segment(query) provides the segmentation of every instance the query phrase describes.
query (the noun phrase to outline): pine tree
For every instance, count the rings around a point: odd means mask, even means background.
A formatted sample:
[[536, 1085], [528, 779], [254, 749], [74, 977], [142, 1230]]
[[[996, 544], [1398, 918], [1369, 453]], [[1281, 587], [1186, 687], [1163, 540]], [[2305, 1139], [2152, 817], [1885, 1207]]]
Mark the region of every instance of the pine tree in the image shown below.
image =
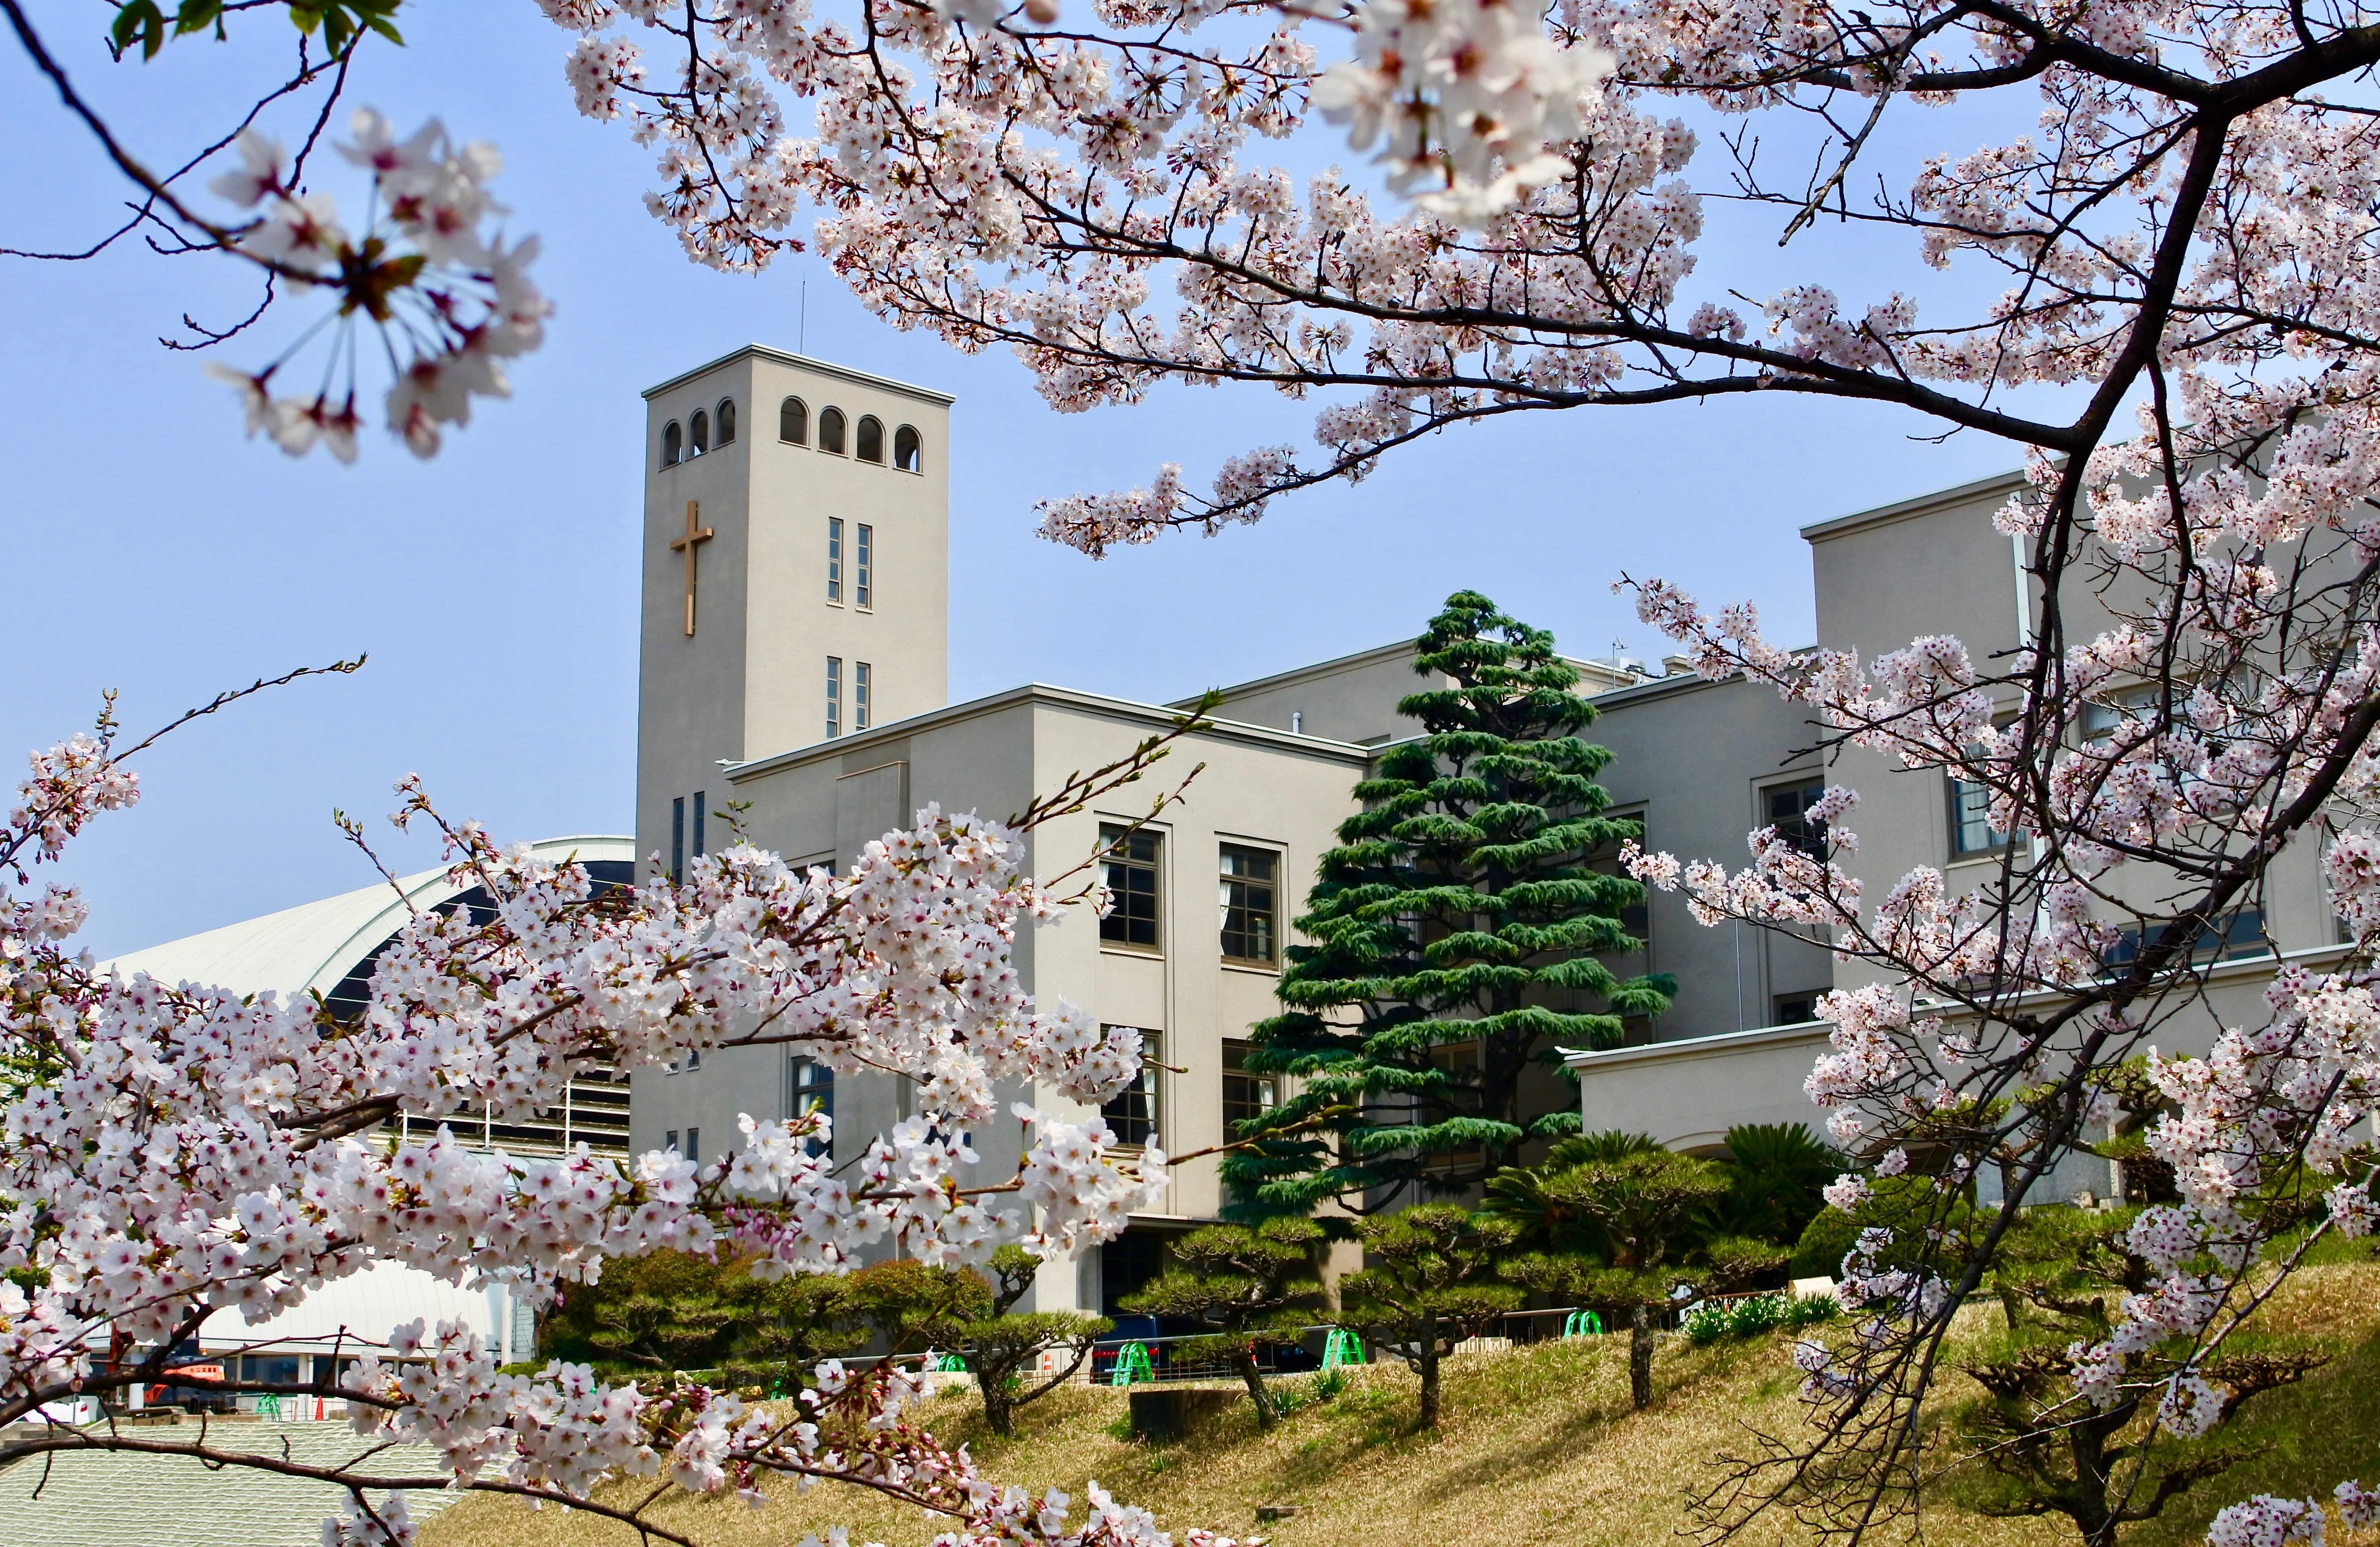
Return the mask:
[[1415, 672], [1453, 679], [1399, 702], [1423, 734], [1390, 748], [1355, 792], [1364, 809], [1339, 828], [1340, 846], [1325, 854], [1277, 990], [1284, 1011], [1253, 1029], [1250, 1066], [1300, 1077], [1297, 1094], [1245, 1128], [1244, 1139], [1306, 1127], [1226, 1159], [1235, 1218], [1305, 1212], [1330, 1198], [1370, 1212], [1430, 1195], [1463, 1194], [1521, 1157], [1525, 1144], [1576, 1131], [1578, 1106], [1558, 1048], [1615, 1045], [1627, 1017], [1663, 1013], [1676, 990], [1666, 974], [1620, 980], [1597, 957], [1642, 948], [1622, 924], [1622, 912], [1645, 896], [1638, 882], [1592, 869], [1591, 859], [1640, 834], [1639, 824], [1608, 816], [1609, 794], [1594, 781], [1611, 755], [1579, 736], [1596, 716], [1549, 634], [1501, 615], [1484, 595], [1457, 591], [1421, 638]]

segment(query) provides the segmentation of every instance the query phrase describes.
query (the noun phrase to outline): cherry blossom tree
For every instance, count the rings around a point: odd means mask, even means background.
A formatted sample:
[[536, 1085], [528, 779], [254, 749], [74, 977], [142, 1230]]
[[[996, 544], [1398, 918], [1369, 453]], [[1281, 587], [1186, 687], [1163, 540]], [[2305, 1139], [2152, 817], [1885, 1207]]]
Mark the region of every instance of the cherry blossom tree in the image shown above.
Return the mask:
[[[2003, 1180], [2006, 1220], [2107, 1117], [2107, 1073], [2211, 1017], [2222, 1029], [2209, 1054], [2151, 1060], [2166, 1110], [2147, 1130], [2182, 1200], [2144, 1214], [2132, 1245], [2162, 1276], [2072, 1361], [2078, 1413], [2137, 1394], [2174, 1434], [2204, 1431], [2226, 1398], [2202, 1373], [2313, 1239], [2374, 1224], [2368, 1124], [2380, 1091], [2379, 504], [2378, 17], [2339, 0], [1571, 0], [1526, 9], [1473, 0], [536, 0], [568, 36], [565, 79], [581, 113], [625, 125], [659, 160], [649, 204], [699, 263], [751, 271], [809, 245], [881, 316], [970, 350], [1009, 346], [1060, 410], [1135, 402], [1162, 384], [1249, 384], [1318, 401], [1311, 450], [1257, 446], [1224, 463], [1202, 494], [1168, 465], [1144, 489], [1050, 499], [1043, 530], [1092, 554], [1182, 527], [1216, 530], [1318, 481], [1361, 477], [1420, 434], [1513, 413], [1791, 393], [1893, 406], [1931, 429], [2003, 440], [2027, 474], [1998, 520], [2018, 548], [2033, 605], [2019, 649], [1987, 658], [1938, 636], [1873, 659], [1774, 648], [1746, 606], [1710, 611], [1658, 579], [1636, 586], [1637, 604], [1713, 675], [1745, 674], [1811, 707], [1838, 773], [1951, 774], [1981, 789], [2010, 845], [1994, 875], [1961, 893], [1926, 866], [1864, 890], [1850, 783], [1828, 792], [1823, 858], [1764, 832], [1747, 867], [1637, 854], [1640, 879], [1689, 891], [1703, 917], [1828, 932], [1845, 965], [1810, 1092], [1874, 1175], [1934, 1174], [1943, 1210], [1985, 1167]], [[1918, 1438], [1949, 1317], [1983, 1282], [2001, 1231], [1862, 1242], [1844, 1291], [1866, 1314], [1847, 1344], [1805, 1349], [1817, 1434], [1746, 1456], [1707, 1505], [1721, 1532], [1787, 1499], [1826, 1529], [1857, 1536], [1915, 1496]], [[2216, 998], [2198, 944], [2258, 907], [2276, 864], [2315, 851], [2349, 938], [2336, 956], [2282, 967], [2255, 1013]], [[242, 262], [292, 265], [326, 283], [370, 238], [310, 235], [308, 193], [262, 144], [225, 139], [249, 178], [217, 196], [263, 212], [237, 228], [166, 199], [180, 183], [115, 161], [172, 218]], [[370, 1054], [394, 1100], [544, 1078], [542, 1007], [501, 1051]], [[654, 901], [625, 959], [698, 916], [741, 921], [782, 883], [739, 861]], [[1745, 288], [1698, 277], [1706, 200], [1771, 219], [1783, 249]], [[927, 1228], [889, 1199], [942, 1162], [896, 1147], [848, 1211], [884, 1233]], [[2318, 1501], [2254, 1499], [2217, 1522], [2225, 1547], [2313, 1535]], [[718, 1197], [654, 1175], [606, 1204], [681, 1231]], [[804, 1257], [844, 1227], [782, 1209], [710, 1224]], [[745, 967], [735, 946], [686, 993], [732, 1017], [779, 963]], [[413, 180], [464, 156], [432, 140], [382, 171], [383, 135], [366, 122], [353, 142], [372, 177]], [[530, 896], [520, 928], [572, 904], [552, 882], [466, 841], [467, 856]], [[1791, 242], [1822, 217], [1842, 227], [1848, 300]], [[989, 834], [937, 819], [885, 865], [966, 851]], [[92, 999], [95, 1029], [235, 1013]], [[71, 903], [19, 901], [24, 952], [53, 951]], [[75, 1245], [155, 1299], [130, 1240], [99, 1233]], [[63, 1301], [8, 1312], [29, 1346], [64, 1347]], [[56, 1078], [146, 1078], [146, 1054], [83, 1057]], [[117, 765], [71, 745], [35, 774], [42, 788]], [[981, 1212], [953, 1201], [925, 1236], [970, 1249]], [[102, 138], [13, 0], [0, 1], [20, 41]], [[445, 980], [398, 961], [383, 990], [402, 1006]], [[1359, 170], [1293, 174], [1295, 150], [1372, 156]], [[809, 1197], [792, 1159], [754, 1163], [785, 1198]], [[1951, 104], [1991, 142], [1937, 143]], [[301, 1151], [310, 1178], [344, 1151], [334, 1137]], [[2359, 1522], [2376, 1506], [2350, 1481], [2337, 1504]], [[974, 1077], [903, 1063], [955, 1092]], [[1056, 1175], [1105, 1176], [1068, 1149]]]
[[[790, 1408], [683, 1383], [648, 1392], [562, 1362], [510, 1375], [464, 1322], [353, 1330], [309, 1383], [192, 1372], [180, 1350], [225, 1310], [265, 1317], [378, 1261], [402, 1262], [455, 1283], [503, 1284], [533, 1304], [655, 1249], [733, 1256], [756, 1276], [847, 1273], [872, 1245], [929, 1263], [981, 1262], [1008, 1243], [1048, 1260], [1115, 1235], [1164, 1188], [1168, 1159], [1153, 1145], [1123, 1160], [1096, 1107], [1139, 1071], [1139, 1037], [1024, 993], [1011, 958], [1017, 932], [1105, 900], [1084, 869], [1037, 879], [1023, 848], [1030, 830], [1141, 776], [1179, 730], [1083, 776], [1005, 823], [924, 810], [913, 828], [869, 844], [846, 872], [798, 871], [743, 843], [634, 890], [598, 891], [576, 860], [551, 865], [437, 814], [415, 780], [400, 783], [399, 825], [429, 822], [442, 831], [457, 881], [487, 888], [492, 918], [419, 912], [380, 957], [367, 1009], [343, 1020], [320, 1001], [103, 973], [71, 944], [86, 915], [73, 887], [34, 881], [93, 820], [133, 804], [140, 784], [111, 716], [34, 758], [0, 840], [0, 1459], [97, 1447], [187, 1456], [335, 1481], [351, 1500], [325, 1540], [385, 1544], [411, 1539], [401, 1490], [448, 1480], [389, 1467], [380, 1444], [339, 1467], [238, 1452], [197, 1431], [118, 1429], [112, 1410], [146, 1384], [344, 1398], [359, 1436], [428, 1443], [462, 1486], [599, 1510], [668, 1542], [687, 1541], [646, 1513], [669, 1490], [738, 1491], [757, 1504], [766, 1475], [846, 1480], [922, 1504], [968, 1541], [1158, 1544], [1152, 1519], [1092, 1490], [1089, 1514], [1072, 1517], [1064, 1496], [995, 1486], [916, 1423], [923, 1385], [889, 1364], [857, 1374], [829, 1361]], [[740, 1151], [709, 1165], [657, 1151], [623, 1162], [577, 1150], [548, 1160], [468, 1150], [447, 1131], [403, 1141], [385, 1125], [398, 1113], [535, 1113], [591, 1062], [649, 1068], [706, 1047], [781, 1045], [849, 1074], [880, 1070], [911, 1084], [916, 1112], [837, 1169], [824, 1115], [745, 1123]], [[1011, 1176], [983, 1176], [964, 1137], [1006, 1118], [1023, 1126], [1022, 1160]], [[1045, 1089], [1092, 1110], [1082, 1123], [995, 1099], [997, 1082]], [[625, 1503], [589, 1500], [597, 1481], [624, 1475], [655, 1480]], [[80, 1398], [111, 1406], [97, 1424], [69, 1421]]]

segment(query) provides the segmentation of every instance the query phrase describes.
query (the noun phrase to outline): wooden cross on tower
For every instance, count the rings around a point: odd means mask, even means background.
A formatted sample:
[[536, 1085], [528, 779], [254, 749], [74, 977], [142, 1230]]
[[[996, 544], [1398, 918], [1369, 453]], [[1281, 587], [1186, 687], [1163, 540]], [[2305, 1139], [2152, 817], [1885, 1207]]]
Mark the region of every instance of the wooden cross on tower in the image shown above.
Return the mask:
[[686, 529], [684, 536], [671, 540], [668, 545], [674, 551], [682, 551], [685, 557], [684, 633], [690, 637], [696, 633], [697, 545], [714, 537], [712, 530], [707, 527], [698, 528], [698, 502], [688, 501], [686, 507]]

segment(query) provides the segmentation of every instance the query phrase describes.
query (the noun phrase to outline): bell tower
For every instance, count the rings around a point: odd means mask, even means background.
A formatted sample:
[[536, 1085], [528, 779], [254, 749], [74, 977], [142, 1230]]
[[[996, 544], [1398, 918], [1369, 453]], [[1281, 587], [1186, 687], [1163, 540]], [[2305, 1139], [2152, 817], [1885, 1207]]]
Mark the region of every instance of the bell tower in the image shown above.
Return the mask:
[[677, 864], [724, 838], [706, 820], [728, 798], [720, 762], [744, 761], [885, 725], [947, 703], [948, 395], [754, 344], [647, 390], [637, 811], [638, 853]]

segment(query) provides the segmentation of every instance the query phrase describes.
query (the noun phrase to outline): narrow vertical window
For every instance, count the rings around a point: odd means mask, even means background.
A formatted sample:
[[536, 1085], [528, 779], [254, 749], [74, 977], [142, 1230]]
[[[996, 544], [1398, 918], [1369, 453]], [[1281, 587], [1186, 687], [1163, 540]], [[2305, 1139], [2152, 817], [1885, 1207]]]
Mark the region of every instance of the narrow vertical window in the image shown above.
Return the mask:
[[853, 724], [855, 731], [863, 731], [870, 727], [871, 720], [871, 705], [872, 672], [869, 663], [856, 662], [854, 668], [853, 702]]
[[688, 450], [689, 456], [698, 457], [710, 449], [710, 423], [708, 415], [702, 409], [697, 409], [692, 415], [689, 421], [690, 436]]
[[675, 421], [672, 421], [665, 426], [662, 437], [662, 466], [666, 467], [674, 465], [681, 460], [683, 450], [683, 432], [680, 425]]
[[1995, 828], [1990, 822], [1991, 793], [1985, 786], [1953, 776], [1949, 779], [1952, 847], [1954, 857], [1991, 853], [2007, 847], [2010, 835]]
[[780, 438], [782, 442], [795, 445], [807, 445], [808, 437], [808, 411], [806, 405], [798, 397], [787, 397], [781, 403], [780, 417]]
[[1102, 879], [1112, 898], [1111, 911], [1099, 922], [1102, 942], [1153, 951], [1160, 945], [1159, 876], [1160, 835], [1146, 829], [1129, 830], [1120, 825], [1101, 825]]
[[842, 658], [830, 656], [827, 660], [826, 676], [826, 737], [833, 739], [841, 734], [841, 695]]
[[1237, 1136], [1237, 1124], [1252, 1121], [1277, 1105], [1276, 1080], [1272, 1074], [1249, 1070], [1247, 1063], [1252, 1045], [1245, 1041], [1226, 1040], [1222, 1044], [1222, 1080], [1221, 1102], [1226, 1139]]
[[921, 441], [917, 430], [904, 424], [896, 432], [894, 437], [894, 466], [902, 470], [915, 472], [921, 471]]
[[1278, 854], [1269, 850], [1228, 844], [1220, 847], [1219, 903], [1221, 955], [1229, 960], [1270, 966], [1276, 958]]
[[857, 421], [856, 436], [856, 451], [859, 459], [874, 463], [881, 463], [884, 459], [884, 438], [882, 424], [872, 416], [864, 416]]
[[698, 857], [707, 853], [706, 839], [706, 792], [698, 791], [692, 796], [692, 828], [691, 853]]
[[[1142, 1029], [1143, 1064], [1137, 1078], [1102, 1106], [1101, 1114], [1119, 1145], [1140, 1147], [1148, 1144], [1157, 1135], [1160, 1116], [1156, 1063], [1160, 1055], [1160, 1033]], [[1103, 1033], [1116, 1028], [1102, 1026]]]
[[844, 523], [841, 518], [830, 518], [828, 521], [827, 559], [827, 599], [832, 603], [840, 603], [842, 599], [842, 583]]
[[666, 1130], [663, 1147], [668, 1153], [676, 1154], [680, 1150], [678, 1130]]
[[686, 1146], [684, 1153], [685, 1158], [698, 1165], [701, 1164], [701, 1153], [698, 1127], [690, 1127], [686, 1131]]
[[[835, 1107], [834, 1073], [831, 1067], [808, 1057], [796, 1057], [792, 1062], [788, 1115], [798, 1117], [815, 1113], [832, 1123]], [[815, 1136], [804, 1140], [808, 1153], [819, 1155], [828, 1153], [829, 1146]]]
[[855, 580], [855, 601], [857, 607], [865, 609], [872, 606], [872, 526], [861, 523], [857, 528]]
[[717, 406], [715, 419], [717, 445], [722, 447], [733, 444], [735, 438], [735, 408], [732, 399], [722, 399]]
[[675, 798], [672, 803], [671, 834], [669, 877], [673, 884], [681, 883], [684, 876], [686, 827], [686, 800], [682, 798]]

